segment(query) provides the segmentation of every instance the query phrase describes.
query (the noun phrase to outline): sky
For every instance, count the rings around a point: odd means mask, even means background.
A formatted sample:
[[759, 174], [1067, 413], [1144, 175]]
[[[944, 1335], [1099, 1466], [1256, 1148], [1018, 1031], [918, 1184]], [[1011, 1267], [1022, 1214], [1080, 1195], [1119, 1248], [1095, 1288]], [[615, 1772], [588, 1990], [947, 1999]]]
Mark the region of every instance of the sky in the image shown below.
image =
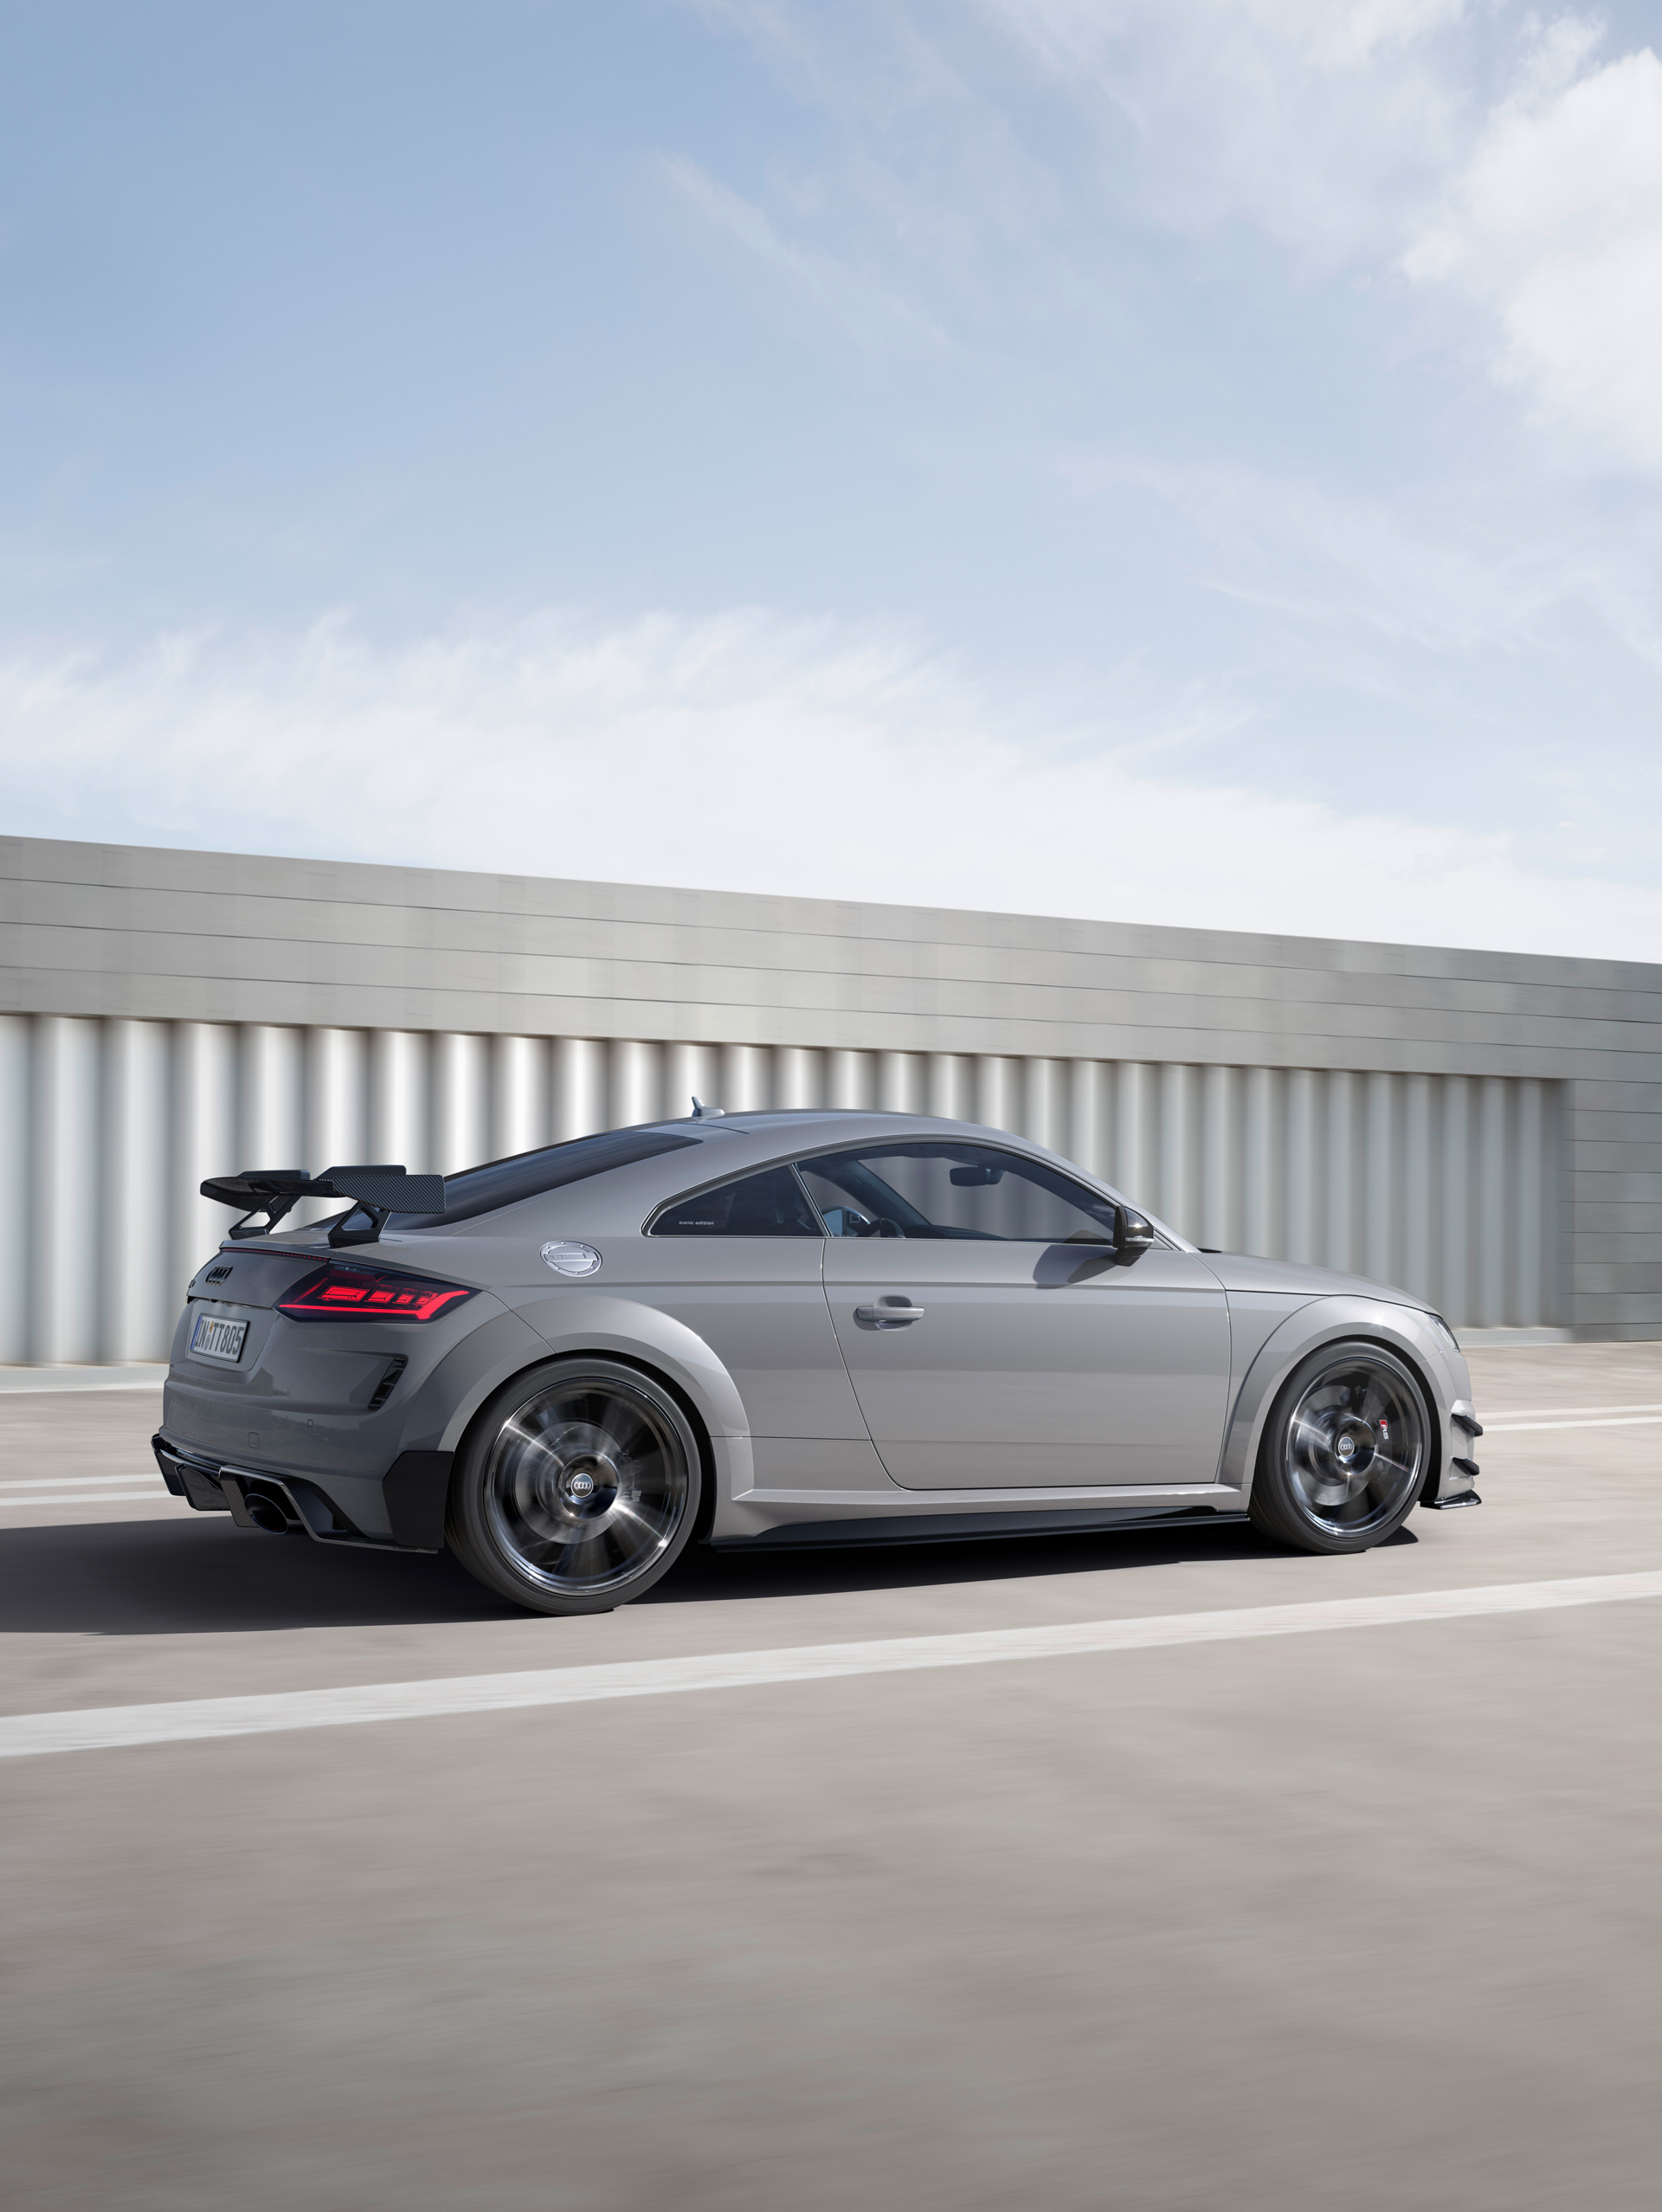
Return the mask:
[[475, 0], [460, 3], [0, 4], [0, 824], [23, 834], [1662, 961], [1662, 75], [1653, 9], [1559, 13], [1488, 0]]

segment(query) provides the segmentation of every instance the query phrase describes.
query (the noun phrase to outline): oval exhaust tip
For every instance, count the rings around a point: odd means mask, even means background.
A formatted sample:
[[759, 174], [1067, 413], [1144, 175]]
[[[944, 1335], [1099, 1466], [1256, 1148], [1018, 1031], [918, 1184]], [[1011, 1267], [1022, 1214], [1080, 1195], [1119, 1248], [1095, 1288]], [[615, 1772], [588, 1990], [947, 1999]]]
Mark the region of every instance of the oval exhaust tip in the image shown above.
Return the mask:
[[246, 1497], [246, 1508], [250, 1519], [255, 1526], [267, 1532], [286, 1534], [289, 1525], [287, 1518], [280, 1504], [268, 1495], [252, 1493]]

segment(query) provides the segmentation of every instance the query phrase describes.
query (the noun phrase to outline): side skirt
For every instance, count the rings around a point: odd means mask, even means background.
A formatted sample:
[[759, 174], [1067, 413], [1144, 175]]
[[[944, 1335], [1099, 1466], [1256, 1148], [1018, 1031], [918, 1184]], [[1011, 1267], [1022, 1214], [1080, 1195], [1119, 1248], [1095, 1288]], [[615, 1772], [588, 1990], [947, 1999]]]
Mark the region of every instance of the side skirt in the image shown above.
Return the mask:
[[1200, 1506], [1173, 1510], [1124, 1508], [1077, 1512], [904, 1516], [789, 1524], [749, 1537], [723, 1537], [706, 1540], [708, 1549], [731, 1552], [928, 1544], [1176, 1527], [1210, 1524], [1240, 1526], [1247, 1524], [1246, 1512]]

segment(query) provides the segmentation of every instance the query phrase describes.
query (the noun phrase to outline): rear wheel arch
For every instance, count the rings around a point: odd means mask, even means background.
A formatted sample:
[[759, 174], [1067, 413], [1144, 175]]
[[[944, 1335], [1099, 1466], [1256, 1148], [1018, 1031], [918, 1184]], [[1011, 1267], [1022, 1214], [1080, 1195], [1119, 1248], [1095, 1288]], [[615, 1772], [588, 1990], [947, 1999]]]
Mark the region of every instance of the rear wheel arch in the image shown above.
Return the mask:
[[610, 1610], [654, 1587], [710, 1523], [716, 1495], [716, 1463], [707, 1425], [686, 1387], [649, 1362], [604, 1350], [561, 1349], [502, 1379], [470, 1419], [453, 1460], [445, 1506], [445, 1544], [463, 1567], [486, 1587], [529, 1609], [559, 1615]]
[[717, 1464], [708, 1425], [692, 1396], [676, 1378], [648, 1361], [629, 1355], [614, 1352], [557, 1355], [561, 1357], [604, 1358], [617, 1365], [633, 1368], [668, 1392], [679, 1403], [692, 1431], [699, 1449], [701, 1480], [700, 1502], [690, 1541], [700, 1543], [708, 1536], [716, 1507]]
[[597, 1361], [635, 1370], [675, 1398], [691, 1427], [699, 1447], [700, 1471], [705, 1495], [699, 1518], [703, 1526], [695, 1529], [693, 1541], [702, 1540], [713, 1512], [716, 1466], [709, 1427], [692, 1396], [675, 1377], [644, 1358], [608, 1348], [588, 1347], [550, 1351], [525, 1361], [522, 1367], [493, 1384], [468, 1419], [454, 1448], [451, 1480], [499, 1396], [529, 1376], [557, 1363]]

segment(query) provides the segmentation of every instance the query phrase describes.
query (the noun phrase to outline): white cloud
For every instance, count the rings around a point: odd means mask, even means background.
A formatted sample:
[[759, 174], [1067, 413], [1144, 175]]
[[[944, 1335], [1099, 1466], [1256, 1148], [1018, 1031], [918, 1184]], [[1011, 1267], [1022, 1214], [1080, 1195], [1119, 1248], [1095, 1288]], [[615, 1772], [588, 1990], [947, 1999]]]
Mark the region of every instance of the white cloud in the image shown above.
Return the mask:
[[1467, 13], [1465, 0], [1355, 0], [1355, 4], [1338, 16], [1345, 40], [1357, 55], [1366, 55], [1389, 46], [1404, 43], [1459, 23]]
[[656, 616], [612, 628], [570, 614], [484, 624], [400, 647], [377, 646], [338, 616], [296, 638], [172, 637], [128, 660], [12, 658], [0, 664], [0, 803], [16, 830], [529, 873], [1283, 932], [1634, 958], [1662, 958], [1662, 892], [1606, 881], [1546, 878], [1517, 864], [1504, 835], [1480, 836], [1403, 813], [1364, 816], [1227, 787], [1201, 792], [1132, 771], [1138, 746], [1186, 714], [1228, 719], [1227, 703], [1137, 698], [1041, 729], [974, 690], [958, 669], [894, 630], [788, 622], [753, 610], [701, 620]]
[[982, 0], [984, 9], [1067, 97], [1087, 110], [1111, 150], [1111, 166], [1128, 169], [1142, 211], [1173, 227], [1201, 233], [1247, 223], [1314, 262], [1333, 266], [1395, 243], [1416, 208], [1433, 197], [1461, 150], [1466, 91], [1448, 49], [1469, 14], [1464, 0]]
[[665, 157], [661, 172], [682, 202], [706, 224], [779, 278], [808, 306], [835, 324], [864, 351], [873, 356], [944, 345], [944, 335], [927, 316], [886, 283], [832, 255], [784, 236], [767, 212], [683, 157]]
[[1592, 39], [1588, 25], [1570, 18], [1554, 26], [1532, 55], [1518, 91], [1493, 114], [1453, 192], [1445, 218], [1424, 235], [1404, 261], [1411, 278], [1453, 285], [1497, 315], [1504, 338], [1498, 371], [1528, 395], [1541, 415], [1589, 436], [1607, 460], [1662, 467], [1662, 61], [1648, 48], [1595, 68], [1583, 68]]
[[[967, 35], [965, 12], [879, 0], [843, 14], [769, 0], [700, 0], [705, 11], [761, 47], [832, 126], [796, 162], [778, 161], [754, 203], [683, 163], [673, 167], [686, 197], [783, 282], [873, 351], [956, 344], [968, 354], [1011, 343], [1013, 322], [1085, 328], [1137, 300], [1111, 244], [1123, 222], [1209, 240], [1254, 230], [1281, 250], [1295, 274], [1407, 274], [1421, 293], [1440, 284], [1485, 333], [1478, 350], [1536, 416], [1594, 440], [1596, 459], [1653, 467], [1662, 460], [1662, 61], [1648, 48], [1601, 63], [1602, 24], [1570, 12], [1542, 21], [1509, 0], [982, 0], [975, 12], [996, 32], [995, 63]], [[1417, 316], [1400, 325], [1404, 350], [1462, 343], [1462, 332]]]

